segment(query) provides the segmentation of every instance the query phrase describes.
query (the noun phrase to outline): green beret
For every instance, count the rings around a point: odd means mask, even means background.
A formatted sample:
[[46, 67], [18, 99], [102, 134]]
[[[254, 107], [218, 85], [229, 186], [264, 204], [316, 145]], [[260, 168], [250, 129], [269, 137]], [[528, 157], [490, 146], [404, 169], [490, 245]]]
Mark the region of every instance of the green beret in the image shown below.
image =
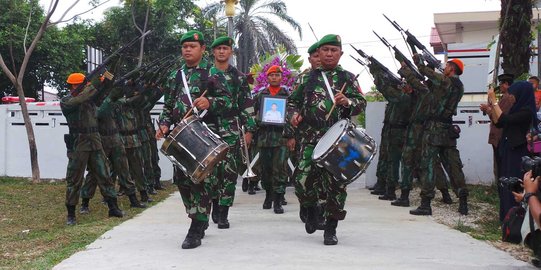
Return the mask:
[[223, 36], [213, 40], [215, 41], [211, 44], [211, 48], [213, 49], [218, 46], [222, 45], [226, 45], [227, 46], [232, 47], [234, 43], [233, 39], [227, 36]]
[[319, 46], [317, 47], [320, 47], [324, 45], [332, 45], [341, 47], [341, 39], [339, 35], [331, 34], [326, 35], [318, 41]]
[[319, 42], [317, 42], [315, 43], [308, 48], [308, 54], [311, 54], [315, 52], [319, 47]]
[[203, 42], [204, 44], [204, 38], [203, 34], [199, 31], [195, 30], [191, 30], [186, 33], [181, 37], [180, 42], [182, 44], [185, 42], [190, 42], [194, 41], [199, 42]]

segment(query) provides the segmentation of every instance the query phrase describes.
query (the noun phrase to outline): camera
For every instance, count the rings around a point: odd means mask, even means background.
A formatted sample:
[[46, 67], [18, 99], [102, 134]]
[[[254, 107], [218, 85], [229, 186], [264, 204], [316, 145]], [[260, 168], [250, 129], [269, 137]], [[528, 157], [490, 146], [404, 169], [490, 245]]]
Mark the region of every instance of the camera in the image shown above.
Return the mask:
[[531, 158], [527, 156], [523, 156], [522, 158], [521, 167], [523, 173], [525, 173], [531, 170], [532, 172], [532, 178], [536, 178], [537, 176], [541, 176], [541, 157], [537, 157]]
[[515, 193], [520, 193], [523, 191], [523, 187], [521, 185], [523, 180], [517, 177], [500, 177], [499, 180], [500, 185], [510, 191], [517, 192]]

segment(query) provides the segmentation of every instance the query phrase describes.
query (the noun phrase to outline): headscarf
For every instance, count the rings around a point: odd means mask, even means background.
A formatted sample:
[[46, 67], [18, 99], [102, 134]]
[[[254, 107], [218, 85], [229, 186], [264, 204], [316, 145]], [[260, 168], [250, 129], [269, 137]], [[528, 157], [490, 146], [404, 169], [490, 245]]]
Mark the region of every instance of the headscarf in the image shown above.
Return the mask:
[[537, 112], [535, 103], [535, 99], [532, 84], [526, 81], [516, 81], [511, 85], [509, 89], [509, 93], [515, 97], [515, 102], [508, 113], [510, 114], [514, 113], [525, 107], [529, 109], [532, 115], [533, 127], [537, 129], [538, 123], [536, 112]]

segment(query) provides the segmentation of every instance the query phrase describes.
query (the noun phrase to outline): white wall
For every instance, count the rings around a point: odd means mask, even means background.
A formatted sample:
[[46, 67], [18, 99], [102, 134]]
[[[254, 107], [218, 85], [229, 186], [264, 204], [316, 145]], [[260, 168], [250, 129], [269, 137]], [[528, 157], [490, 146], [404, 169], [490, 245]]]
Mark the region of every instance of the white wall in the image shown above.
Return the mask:
[[[489, 122], [488, 116], [484, 116], [479, 110], [479, 103], [472, 103], [460, 102], [458, 109], [458, 115], [453, 117], [453, 121], [461, 127], [461, 136], [458, 140], [458, 147], [463, 165], [463, 169], [467, 184], [491, 184], [494, 180], [492, 168], [493, 161], [492, 156], [492, 147], [488, 144]], [[369, 102], [367, 108], [366, 127], [366, 131], [378, 144], [378, 152], [381, 137], [381, 133], [385, 104], [384, 102]], [[376, 174], [377, 162], [379, 155], [377, 155], [372, 162], [366, 172], [366, 186], [373, 186], [376, 182]]]
[[[28, 107], [34, 129], [35, 137], [38, 150], [38, 158], [40, 169], [41, 177], [46, 179], [50, 178], [55, 179], [65, 178], [66, 168], [67, 164], [66, 149], [62, 136], [68, 132], [68, 128], [64, 117], [61, 112], [60, 107], [58, 102], [54, 102], [42, 103], [29, 103]], [[27, 135], [19, 105], [0, 105], [0, 126], [3, 127], [0, 131], [0, 175], [22, 177], [31, 177], [31, 169]], [[160, 166], [162, 170], [162, 179], [172, 179], [172, 166], [170, 161], [160, 153]], [[156, 119], [161, 111], [162, 105], [157, 105], [151, 112], [152, 118]], [[158, 143], [158, 147], [161, 147], [163, 141]]]

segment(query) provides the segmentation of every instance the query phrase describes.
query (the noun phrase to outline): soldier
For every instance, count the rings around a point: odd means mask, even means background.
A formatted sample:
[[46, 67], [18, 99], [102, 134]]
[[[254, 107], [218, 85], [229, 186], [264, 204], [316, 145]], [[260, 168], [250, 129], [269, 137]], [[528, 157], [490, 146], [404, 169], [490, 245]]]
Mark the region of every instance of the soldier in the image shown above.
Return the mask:
[[[324, 208], [326, 220], [324, 238], [324, 245], [334, 245], [338, 243], [336, 235], [336, 228], [339, 220], [343, 220], [346, 215], [344, 207], [347, 194], [345, 184], [334, 180], [330, 173], [316, 166], [311, 157], [316, 144], [319, 140], [332, 125], [341, 119], [350, 117], [359, 114], [366, 106], [366, 101], [359, 92], [358, 82], [353, 81], [354, 75], [344, 70], [338, 63], [343, 53], [341, 43], [341, 38], [337, 35], [331, 34], [323, 37], [319, 42], [319, 55], [321, 63], [320, 67], [310, 72], [309, 79], [297, 87], [288, 98], [288, 113], [292, 127], [298, 128], [301, 135], [302, 151], [302, 156], [298, 166], [298, 174], [296, 178], [296, 194], [301, 205], [307, 208], [307, 219], [305, 225], [306, 232], [312, 234], [317, 228], [316, 206], [318, 199], [318, 182], [322, 181], [327, 200]], [[285, 135], [288, 139], [288, 148], [293, 151], [295, 144], [294, 134], [287, 131]], [[325, 119], [334, 102], [336, 107], [328, 120]], [[337, 91], [345, 84], [346, 88], [343, 93]]]
[[233, 53], [233, 48], [234, 42], [232, 38], [223, 36], [216, 39], [211, 45], [214, 56], [214, 64], [210, 69], [210, 76], [216, 76], [225, 87], [225, 91], [219, 95], [228, 103], [230, 109], [219, 115], [214, 120], [217, 132], [223, 140], [227, 142], [230, 147], [226, 160], [220, 163], [217, 169], [217, 174], [218, 178], [216, 190], [218, 191], [218, 197], [213, 199], [212, 212], [214, 220], [215, 212], [218, 212], [218, 228], [223, 229], [229, 228], [228, 215], [229, 208], [233, 205], [238, 175], [244, 173], [240, 171], [240, 160], [239, 143], [240, 133], [238, 124], [246, 128], [244, 140], [249, 147], [252, 139], [252, 134], [255, 130], [253, 102], [246, 77], [233, 66], [228, 63]]
[[459, 206], [458, 211], [460, 214], [467, 215], [468, 211], [467, 201], [468, 191], [466, 187], [459, 151], [456, 147], [456, 141], [459, 136], [459, 131], [452, 124], [452, 117], [456, 112], [458, 104], [463, 95], [464, 89], [463, 85], [459, 78], [463, 72], [464, 66], [463, 62], [457, 59], [452, 59], [447, 62], [443, 74], [436, 73], [433, 69], [424, 65], [420, 59], [419, 55], [415, 54], [413, 58], [421, 73], [427, 77], [430, 82], [430, 89], [435, 101], [437, 102], [431, 113], [431, 117], [426, 121], [423, 136], [422, 156], [420, 166], [420, 178], [422, 186], [421, 197], [421, 204], [417, 209], [409, 211], [412, 215], [432, 215], [430, 203], [434, 196], [435, 168], [442, 163], [447, 163], [449, 170], [448, 172], [452, 187], [459, 200]]
[[280, 66], [272, 65], [266, 72], [267, 78], [269, 85], [260, 91], [255, 99], [254, 109], [257, 113], [258, 133], [258, 139], [257, 143], [260, 150], [261, 173], [262, 185], [266, 192], [266, 196], [263, 205], [263, 209], [270, 209], [272, 204], [274, 213], [279, 214], [285, 213], [282, 204], [282, 198], [285, 192], [287, 177], [287, 163], [288, 155], [286, 146], [286, 142], [282, 135], [285, 116], [278, 111], [276, 102], [271, 104], [271, 109], [264, 112], [260, 112], [261, 107], [265, 107], [264, 98], [268, 96], [273, 97], [282, 97], [287, 98], [289, 92], [287, 88], [282, 85], [282, 70]]
[[[208, 115], [215, 116], [231, 111], [231, 104], [224, 95], [227, 91], [215, 76], [209, 76], [210, 66], [207, 59], [202, 57], [205, 50], [204, 37], [200, 31], [192, 30], [182, 36], [180, 42], [182, 46], [182, 56], [185, 62], [180, 69], [171, 73], [164, 86], [165, 90], [165, 96], [164, 110], [160, 116], [160, 127], [155, 137], [160, 138], [169, 133], [170, 126], [179, 122], [182, 116], [188, 111], [187, 107], [193, 106], [198, 110], [208, 110]], [[189, 218], [192, 220], [190, 228], [182, 245], [183, 249], [195, 248], [201, 245], [201, 240], [204, 235], [204, 231], [208, 224], [208, 216], [210, 209], [210, 197], [203, 183], [195, 183], [180, 170], [175, 167], [173, 179], [179, 190]], [[203, 91], [208, 89], [208, 96], [202, 96]], [[186, 100], [191, 100], [194, 96], [193, 105], [189, 104]]]
[[[103, 94], [104, 88], [97, 78], [87, 85], [82, 86], [86, 81], [85, 75], [79, 73], [72, 73], [68, 78], [67, 82], [70, 86], [70, 94], [62, 99], [60, 103], [62, 112], [66, 118], [70, 131], [66, 141], [67, 149], [74, 149], [68, 162], [66, 178], [67, 187], [66, 191], [67, 225], [76, 225], [75, 208], [79, 199], [80, 188], [83, 181], [83, 176], [87, 166], [94, 175], [108, 205], [110, 217], [123, 217], [124, 213], [118, 208], [116, 193], [110, 178], [109, 171], [98, 130], [98, 123], [96, 115], [96, 100]], [[105, 71], [104, 77], [105, 83], [110, 83], [113, 77], [111, 73]], [[82, 87], [82, 91], [77, 90]]]
[[[135, 185], [129, 173], [129, 167], [125, 149], [118, 130], [117, 125], [113, 117], [113, 103], [121, 97], [123, 93], [121, 88], [114, 88], [114, 91], [111, 92], [100, 105], [97, 111], [98, 123], [98, 127], [104, 151], [107, 158], [112, 169], [118, 177], [120, 186], [128, 197], [130, 201], [130, 207], [140, 208], [144, 208], [147, 206], [140, 203], [137, 198], [135, 192], [136, 192]], [[97, 186], [96, 180], [92, 172], [89, 172], [81, 190], [82, 204], [79, 213], [84, 214], [89, 212], [89, 201], [93, 196]]]

